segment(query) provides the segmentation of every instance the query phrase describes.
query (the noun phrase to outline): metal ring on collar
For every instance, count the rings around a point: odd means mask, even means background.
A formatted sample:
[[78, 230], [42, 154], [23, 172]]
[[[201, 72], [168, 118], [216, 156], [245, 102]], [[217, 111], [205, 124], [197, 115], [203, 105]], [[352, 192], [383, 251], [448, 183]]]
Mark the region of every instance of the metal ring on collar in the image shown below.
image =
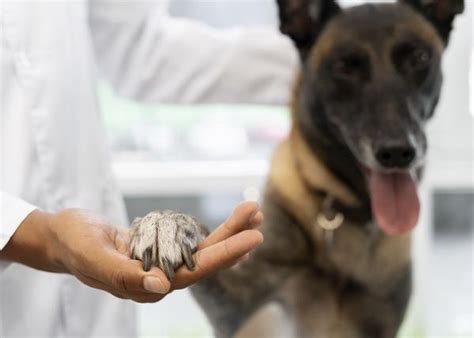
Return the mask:
[[344, 220], [344, 216], [342, 213], [338, 212], [335, 214], [334, 218], [330, 219], [325, 216], [322, 212], [320, 212], [317, 217], [317, 222], [319, 226], [326, 230], [334, 230], [338, 228], [343, 224]]

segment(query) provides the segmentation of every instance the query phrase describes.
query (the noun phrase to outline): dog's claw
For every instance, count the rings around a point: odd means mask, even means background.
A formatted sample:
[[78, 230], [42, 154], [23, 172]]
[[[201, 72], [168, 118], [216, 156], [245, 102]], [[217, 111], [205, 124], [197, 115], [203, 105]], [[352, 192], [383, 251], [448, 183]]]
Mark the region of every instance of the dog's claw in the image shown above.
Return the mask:
[[195, 266], [195, 264], [192, 254], [193, 256], [193, 251], [190, 246], [186, 243], [185, 242], [182, 246], [182, 253], [183, 259], [186, 265], [189, 270], [194, 270]]
[[152, 265], [152, 248], [150, 247], [146, 249], [143, 255], [143, 269], [144, 271], [148, 271], [151, 269]]
[[165, 259], [162, 263], [162, 267], [169, 281], [172, 281], [175, 275], [173, 266], [169, 260]]

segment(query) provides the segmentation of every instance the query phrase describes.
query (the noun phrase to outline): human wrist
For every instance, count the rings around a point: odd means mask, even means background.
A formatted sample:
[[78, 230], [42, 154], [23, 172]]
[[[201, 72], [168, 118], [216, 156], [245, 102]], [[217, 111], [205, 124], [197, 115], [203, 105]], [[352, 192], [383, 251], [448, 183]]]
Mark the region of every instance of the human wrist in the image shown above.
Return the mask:
[[48, 271], [55, 272], [68, 272], [66, 266], [63, 261], [64, 256], [61, 249], [60, 238], [61, 238], [59, 228], [58, 216], [62, 211], [55, 213], [41, 212], [38, 216], [39, 229], [41, 238], [43, 239], [44, 243], [42, 251], [48, 263]]
[[56, 258], [53, 242], [55, 235], [52, 225], [53, 214], [42, 211], [38, 209], [30, 213], [20, 224], [1, 253], [2, 258], [29, 266], [37, 269], [55, 272], [64, 272], [64, 269]]

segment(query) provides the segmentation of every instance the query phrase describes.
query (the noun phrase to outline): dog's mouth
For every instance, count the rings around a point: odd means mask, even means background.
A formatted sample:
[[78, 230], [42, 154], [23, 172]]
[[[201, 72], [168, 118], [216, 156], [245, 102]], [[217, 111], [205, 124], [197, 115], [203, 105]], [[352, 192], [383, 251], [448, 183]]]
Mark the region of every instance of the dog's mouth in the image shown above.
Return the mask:
[[418, 221], [420, 210], [420, 202], [418, 196], [416, 181], [413, 174], [409, 170], [385, 173], [380, 171], [366, 169], [372, 210], [376, 222], [381, 229], [388, 235], [401, 235], [413, 229]]

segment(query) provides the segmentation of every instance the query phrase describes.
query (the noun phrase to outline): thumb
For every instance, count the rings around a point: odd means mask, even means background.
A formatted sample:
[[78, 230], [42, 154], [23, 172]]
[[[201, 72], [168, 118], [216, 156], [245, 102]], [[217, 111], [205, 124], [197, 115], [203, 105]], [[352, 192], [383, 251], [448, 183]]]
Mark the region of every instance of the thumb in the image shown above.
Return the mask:
[[101, 281], [116, 291], [121, 292], [137, 291], [164, 294], [170, 291], [170, 283], [163, 272], [154, 266], [150, 271], [146, 272], [143, 270], [142, 263], [116, 251], [111, 251], [107, 256], [105, 262], [102, 263], [105, 268], [101, 268], [102, 272], [102, 276]]

